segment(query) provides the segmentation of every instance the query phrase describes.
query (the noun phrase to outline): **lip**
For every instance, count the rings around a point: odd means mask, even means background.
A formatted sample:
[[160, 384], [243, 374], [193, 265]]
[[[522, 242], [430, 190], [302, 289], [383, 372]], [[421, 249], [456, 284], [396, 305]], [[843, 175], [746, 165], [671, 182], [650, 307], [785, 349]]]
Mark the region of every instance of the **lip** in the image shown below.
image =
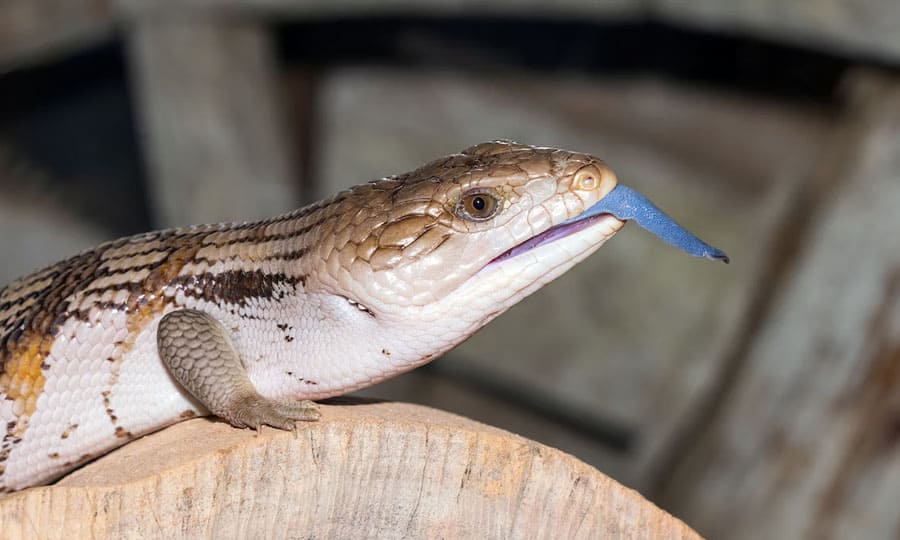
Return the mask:
[[551, 243], [586, 229], [600, 222], [612, 219], [621, 224], [625, 224], [610, 213], [600, 213], [576, 218], [554, 226], [526, 240], [502, 253], [489, 262], [487, 266], [507, 260], [537, 248]]

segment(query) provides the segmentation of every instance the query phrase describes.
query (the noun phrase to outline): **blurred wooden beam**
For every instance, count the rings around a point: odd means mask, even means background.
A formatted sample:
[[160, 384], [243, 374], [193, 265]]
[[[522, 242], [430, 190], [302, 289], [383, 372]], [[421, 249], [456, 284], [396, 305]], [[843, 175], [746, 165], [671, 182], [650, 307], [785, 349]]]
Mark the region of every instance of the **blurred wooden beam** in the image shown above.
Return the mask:
[[282, 109], [281, 86], [267, 29], [260, 22], [203, 17], [193, 18], [146, 17], [135, 19], [128, 35], [131, 63], [146, 145], [146, 157], [151, 175], [150, 193], [155, 204], [158, 226], [172, 226], [192, 223], [268, 217], [295, 206], [299, 198], [285, 116]]
[[581, 19], [630, 22], [652, 21], [775, 39], [811, 48], [831, 49], [839, 53], [872, 57], [900, 65], [900, 3], [893, 0], [811, 0], [800, 2], [785, 2], [778, 0], [697, 0], [689, 2], [678, 0], [569, 0], [550, 2], [543, 0], [507, 0], [503, 1], [469, 0], [330, 0], [308, 1], [284, 0], [118, 0], [127, 11], [177, 11], [223, 13], [254, 13], [274, 17], [309, 18], [327, 16], [463, 16], [467, 15]]
[[876, 58], [896, 65], [900, 64], [900, 3], [895, 0], [816, 0], [794, 1], [770, 0], [648, 0], [647, 4], [653, 19], [664, 21], [674, 25], [698, 28], [718, 33], [730, 33], [791, 43], [808, 49], [815, 48], [840, 54]]
[[821, 163], [822, 180], [812, 202], [824, 202], [807, 229], [800, 260], [795, 262], [753, 343], [731, 389], [677, 467], [661, 501], [711, 538], [900, 538], [896, 501], [900, 498], [900, 238], [900, 184], [897, 169], [900, 158], [900, 78], [867, 73], [853, 77], [847, 86], [853, 95], [846, 118]]
[[101, 41], [111, 35], [114, 23], [112, 0], [0, 0], [0, 73], [85, 48]]
[[526, 14], [531, 17], [548, 16], [567, 16], [620, 17], [639, 14], [644, 11], [644, 3], [631, 0], [569, 0], [550, 2], [543, 0], [506, 0], [502, 1], [468, 0], [314, 0], [310, 1], [284, 0], [118, 0], [118, 4], [126, 11], [133, 13], [162, 13], [177, 10], [192, 13], [210, 13], [251, 14], [282, 17], [312, 18], [310, 17], [417, 15], [432, 16], [463, 15], [492, 15], [521, 17]]
[[462, 417], [419, 406], [395, 403], [355, 403], [342, 406], [323, 405], [323, 421], [301, 426], [298, 434], [267, 429], [259, 435], [203, 419], [191, 420], [133, 442], [70, 475], [54, 486], [30, 489], [0, 500], [0, 520], [4, 538], [291, 538], [595, 538], [700, 540], [689, 527], [607, 476], [563, 452]]
[[453, 16], [468, 15], [512, 16], [582, 18], [621, 22], [651, 21], [758, 36], [813, 47], [833, 50], [838, 53], [875, 58], [897, 65], [900, 61], [900, 4], [892, 0], [814, 0], [803, 2], [744, 0], [699, 0], [692, 2], [677, 0], [570, 0], [555, 2], [540, 0], [507, 0], [499, 3], [480, 0], [387, 0], [383, 1], [343, 0], [298, 1], [294, 0], [0, 0], [0, 70], [8, 69], [88, 46], [109, 36], [113, 30], [137, 13], [151, 13], [182, 17], [198, 14], [309, 19], [317, 17], [391, 15]]

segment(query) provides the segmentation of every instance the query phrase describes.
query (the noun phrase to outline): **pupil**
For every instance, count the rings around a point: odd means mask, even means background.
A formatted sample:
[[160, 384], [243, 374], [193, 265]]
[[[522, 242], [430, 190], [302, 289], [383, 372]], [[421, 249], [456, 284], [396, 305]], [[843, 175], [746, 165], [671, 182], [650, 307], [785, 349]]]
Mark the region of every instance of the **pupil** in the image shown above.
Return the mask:
[[484, 198], [480, 197], [475, 197], [472, 202], [473, 208], [476, 210], [480, 211], [484, 209], [486, 205]]

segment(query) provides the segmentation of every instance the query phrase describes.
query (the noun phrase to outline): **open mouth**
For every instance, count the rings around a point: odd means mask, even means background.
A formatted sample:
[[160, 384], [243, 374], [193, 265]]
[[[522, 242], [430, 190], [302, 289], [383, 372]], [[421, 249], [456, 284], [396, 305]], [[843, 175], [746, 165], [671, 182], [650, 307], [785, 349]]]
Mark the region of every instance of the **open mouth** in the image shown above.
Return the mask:
[[556, 225], [537, 235], [526, 240], [501, 254], [488, 263], [489, 265], [501, 262], [573, 234], [583, 230], [602, 220], [611, 219], [618, 221], [615, 217], [607, 213], [590, 215], [582, 219], [577, 219], [573, 221], [569, 221]]

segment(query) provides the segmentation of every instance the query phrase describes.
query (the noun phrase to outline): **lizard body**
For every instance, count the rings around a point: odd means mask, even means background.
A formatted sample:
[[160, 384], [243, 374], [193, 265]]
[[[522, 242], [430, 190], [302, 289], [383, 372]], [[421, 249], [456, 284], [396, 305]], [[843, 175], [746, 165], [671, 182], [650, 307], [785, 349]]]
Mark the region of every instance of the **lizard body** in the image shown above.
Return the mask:
[[504, 142], [485, 143], [435, 161], [409, 173], [360, 185], [319, 203], [262, 222], [208, 225], [149, 233], [109, 242], [27, 276], [0, 290], [0, 494], [50, 481], [83, 463], [134, 438], [190, 417], [217, 414], [237, 426], [292, 427], [294, 420], [315, 420], [319, 413], [306, 401], [343, 394], [420, 366], [456, 345], [502, 312], [587, 257], [625, 224], [606, 210], [587, 213], [617, 186], [615, 176], [602, 161], [589, 155]]

